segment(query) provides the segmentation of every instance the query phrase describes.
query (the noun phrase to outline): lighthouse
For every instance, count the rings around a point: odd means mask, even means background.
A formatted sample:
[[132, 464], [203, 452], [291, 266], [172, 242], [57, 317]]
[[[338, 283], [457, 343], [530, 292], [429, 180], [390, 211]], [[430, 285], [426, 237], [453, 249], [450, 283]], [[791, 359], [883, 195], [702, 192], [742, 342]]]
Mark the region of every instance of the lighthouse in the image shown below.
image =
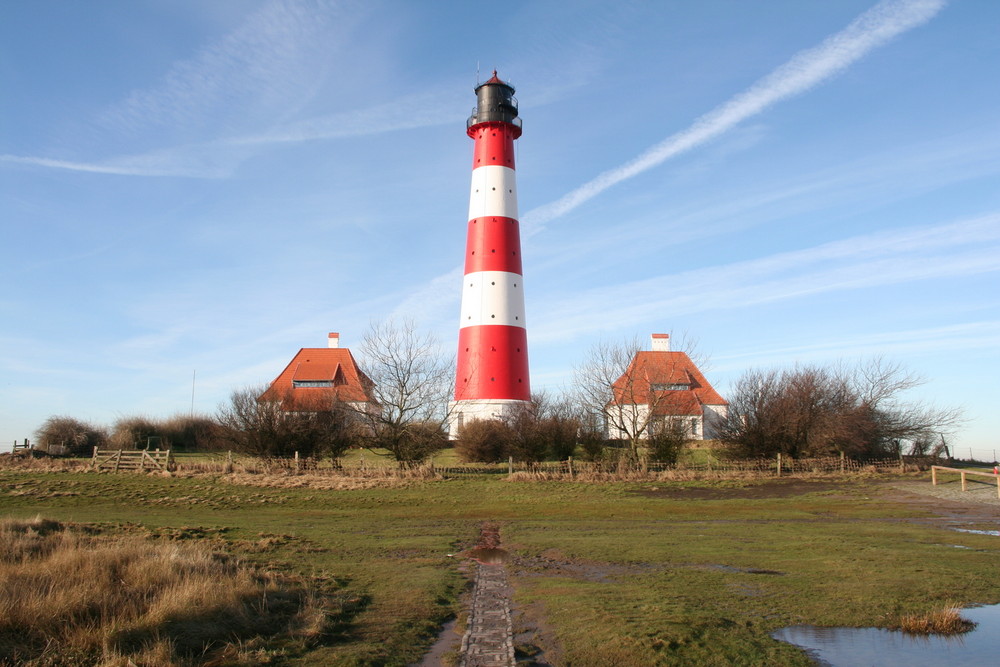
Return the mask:
[[522, 265], [516, 189], [514, 143], [522, 132], [513, 86], [499, 79], [495, 70], [491, 79], [476, 86], [477, 105], [467, 122], [467, 135], [474, 140], [473, 159], [457, 359], [455, 399], [451, 406], [450, 437], [455, 438], [464, 424], [474, 420], [500, 418], [530, 401], [530, 395]]

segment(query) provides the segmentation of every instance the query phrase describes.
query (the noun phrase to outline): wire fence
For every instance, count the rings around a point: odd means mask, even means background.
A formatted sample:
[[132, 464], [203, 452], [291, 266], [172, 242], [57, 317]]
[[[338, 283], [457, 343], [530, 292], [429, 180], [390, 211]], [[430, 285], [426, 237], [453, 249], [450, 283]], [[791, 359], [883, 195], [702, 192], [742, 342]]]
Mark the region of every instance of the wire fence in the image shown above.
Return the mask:
[[[302, 475], [363, 478], [456, 478], [466, 476], [506, 476], [514, 479], [627, 480], [714, 477], [774, 477], [813, 474], [847, 474], [887, 472], [912, 472], [929, 469], [933, 465], [961, 465], [956, 461], [930, 457], [911, 457], [861, 460], [843, 456], [795, 459], [779, 455], [773, 458], [740, 459], [718, 459], [711, 455], [698, 462], [664, 463], [623, 458], [616, 460], [584, 461], [571, 458], [563, 461], [530, 462], [509, 460], [495, 463], [472, 463], [396, 462], [384, 457], [352, 459], [348, 461], [295, 455], [291, 457], [256, 457], [223, 452], [170, 458], [169, 470], [179, 474]], [[91, 466], [92, 460], [21, 457], [3, 457], [0, 466], [55, 470], [83, 469]]]
[[391, 476], [417, 477], [508, 476], [540, 476], [552, 478], [596, 478], [617, 476], [628, 477], [658, 476], [666, 473], [711, 475], [720, 474], [772, 475], [822, 474], [927, 470], [934, 463], [941, 463], [938, 459], [910, 457], [872, 460], [859, 460], [843, 457], [796, 459], [781, 456], [746, 460], [710, 460], [700, 463], [664, 463], [645, 461], [584, 461], [569, 459], [563, 461], [529, 462], [509, 460], [504, 462], [486, 463], [437, 464], [433, 462], [370, 462], [353, 460], [349, 464], [335, 460], [308, 457], [270, 458], [227, 455], [186, 461], [182, 459], [175, 463], [175, 469], [180, 472], [263, 474], [312, 474], [368, 477]]

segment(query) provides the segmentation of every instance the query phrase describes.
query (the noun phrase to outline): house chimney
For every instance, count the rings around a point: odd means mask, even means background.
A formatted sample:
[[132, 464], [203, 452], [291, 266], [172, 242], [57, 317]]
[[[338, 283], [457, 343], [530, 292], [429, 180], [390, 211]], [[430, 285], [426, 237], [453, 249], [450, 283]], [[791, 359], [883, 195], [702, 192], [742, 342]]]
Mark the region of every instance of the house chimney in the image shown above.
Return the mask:
[[339, 333], [335, 332], [328, 333], [328, 348], [339, 348]]
[[661, 334], [655, 333], [651, 335], [651, 350], [655, 352], [670, 352], [670, 347], [669, 334]]

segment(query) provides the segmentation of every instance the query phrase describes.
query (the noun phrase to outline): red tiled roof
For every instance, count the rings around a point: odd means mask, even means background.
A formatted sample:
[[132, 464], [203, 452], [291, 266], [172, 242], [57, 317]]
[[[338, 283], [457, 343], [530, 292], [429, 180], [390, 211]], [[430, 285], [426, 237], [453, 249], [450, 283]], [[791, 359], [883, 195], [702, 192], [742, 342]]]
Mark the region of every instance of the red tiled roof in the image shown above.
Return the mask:
[[[615, 381], [613, 388], [613, 402], [617, 404], [650, 404], [655, 415], [702, 415], [704, 405], [725, 405], [729, 404], [711, 386], [686, 353], [667, 351], [640, 351], [634, 357], [625, 373]], [[691, 389], [656, 389], [653, 385], [687, 385]]]
[[[331, 406], [336, 402], [374, 402], [372, 395], [373, 383], [358, 367], [349, 348], [302, 348], [259, 398], [260, 401], [280, 401], [285, 411], [315, 411]], [[295, 381], [331, 382], [333, 386], [321, 387], [295, 387]]]

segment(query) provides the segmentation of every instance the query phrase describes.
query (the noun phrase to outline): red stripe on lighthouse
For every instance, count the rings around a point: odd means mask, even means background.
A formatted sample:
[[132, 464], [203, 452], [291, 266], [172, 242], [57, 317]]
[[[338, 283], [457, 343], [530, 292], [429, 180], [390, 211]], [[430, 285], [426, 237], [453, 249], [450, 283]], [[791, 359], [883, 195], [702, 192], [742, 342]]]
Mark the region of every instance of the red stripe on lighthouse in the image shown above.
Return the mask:
[[479, 326], [460, 329], [457, 374], [456, 400], [481, 399], [510, 399], [524, 401], [530, 400], [526, 331], [523, 327], [503, 326]]
[[465, 267], [465, 274], [480, 271], [505, 271], [522, 274], [522, 267], [519, 234], [519, 224], [516, 219], [504, 217], [484, 217], [470, 220], [468, 226], [467, 245]]
[[490, 122], [474, 126], [469, 134], [475, 141], [473, 161], [473, 168], [490, 165], [505, 166], [514, 169], [514, 151], [513, 147], [514, 133], [514, 127], [505, 123]]

